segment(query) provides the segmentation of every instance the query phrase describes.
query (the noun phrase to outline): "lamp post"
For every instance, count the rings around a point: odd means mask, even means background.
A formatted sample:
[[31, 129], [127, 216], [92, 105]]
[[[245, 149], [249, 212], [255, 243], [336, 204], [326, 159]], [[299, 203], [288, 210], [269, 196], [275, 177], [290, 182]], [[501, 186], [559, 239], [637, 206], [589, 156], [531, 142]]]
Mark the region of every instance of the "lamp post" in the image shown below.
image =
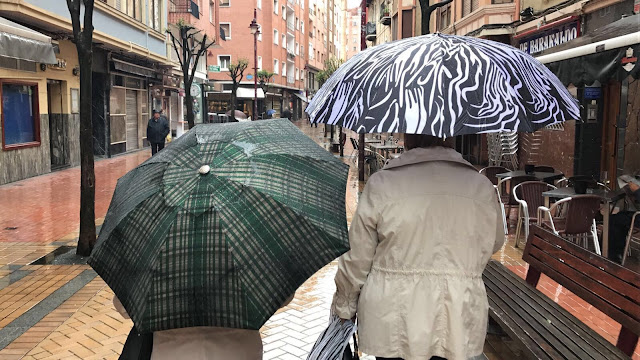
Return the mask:
[[253, 116], [253, 120], [257, 119], [257, 102], [258, 98], [257, 91], [257, 73], [258, 69], [257, 58], [257, 39], [259, 32], [259, 26], [257, 22], [257, 11], [254, 7], [254, 17], [250, 25], [250, 30], [254, 37], [254, 93]]

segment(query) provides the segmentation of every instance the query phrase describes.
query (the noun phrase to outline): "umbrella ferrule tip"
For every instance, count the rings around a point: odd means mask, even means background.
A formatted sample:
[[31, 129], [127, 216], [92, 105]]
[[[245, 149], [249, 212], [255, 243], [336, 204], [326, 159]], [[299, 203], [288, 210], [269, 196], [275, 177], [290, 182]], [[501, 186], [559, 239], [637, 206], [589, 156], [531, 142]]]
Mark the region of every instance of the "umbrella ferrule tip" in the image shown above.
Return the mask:
[[201, 175], [205, 175], [209, 173], [210, 171], [210, 166], [208, 165], [204, 165], [200, 167], [198, 171]]

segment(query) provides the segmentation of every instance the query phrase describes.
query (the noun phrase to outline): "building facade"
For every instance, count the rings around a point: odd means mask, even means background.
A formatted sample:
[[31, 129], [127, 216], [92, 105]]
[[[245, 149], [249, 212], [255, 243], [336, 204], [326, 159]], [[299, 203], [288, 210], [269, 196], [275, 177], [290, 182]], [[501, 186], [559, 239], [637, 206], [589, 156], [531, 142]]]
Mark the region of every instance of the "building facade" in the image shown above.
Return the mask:
[[325, 68], [325, 61], [329, 59], [328, 27], [328, 20], [327, 3], [323, 0], [309, 0], [308, 29], [308, 53], [307, 64], [305, 65], [307, 82], [306, 86], [306, 93], [308, 97], [312, 97], [319, 88], [319, 84], [316, 78], [317, 74]]
[[361, 43], [361, 14], [360, 9], [357, 8], [353, 9], [349, 9], [346, 17], [344, 31], [345, 29], [345, 37], [343, 47], [345, 56], [345, 60], [348, 60], [360, 51]]
[[[240, 0], [221, 1], [219, 14], [221, 34], [220, 47], [209, 51], [208, 57], [209, 71], [208, 76], [214, 85], [214, 90], [207, 93], [208, 113], [223, 113], [227, 110], [231, 95], [231, 80], [228, 69], [230, 64], [235, 63], [240, 59], [248, 59], [249, 65], [240, 84], [237, 109], [254, 118], [258, 117], [268, 109], [274, 109], [278, 117], [287, 109], [297, 117], [302, 116], [303, 103], [305, 99], [305, 66], [307, 62], [308, 25], [307, 20], [308, 7], [305, 0], [258, 0], [254, 3]], [[257, 64], [258, 70], [270, 70], [274, 75], [269, 85], [264, 88], [268, 91], [259, 90], [258, 114], [253, 114], [254, 84], [254, 68]], [[254, 35], [250, 33], [249, 25], [253, 16], [254, 7], [257, 11], [257, 21], [260, 26], [260, 32], [257, 38], [257, 60], [254, 56]]]
[[[149, 88], [155, 83], [162, 82], [163, 73], [171, 66], [167, 59], [168, 49], [165, 32], [167, 21], [167, 0], [104, 0], [95, 2], [94, 15], [93, 101], [94, 151], [96, 155], [108, 156], [144, 147], [146, 139], [146, 122], [150, 115], [151, 100], [149, 96]], [[69, 12], [65, 0], [0, 0], [0, 16], [51, 37], [56, 49], [56, 64], [50, 65], [39, 63], [7, 62], [4, 67], [10, 71], [0, 72], [0, 80], [7, 85], [7, 94], [14, 90], [38, 104], [37, 113], [40, 119], [35, 119], [34, 123], [37, 134], [28, 146], [10, 146], [4, 142], [0, 157], [2, 165], [0, 184], [49, 172], [56, 169], [79, 164], [79, 73], [76, 49], [72, 42], [72, 30]], [[26, 82], [21, 89], [15, 89], [14, 82], [19, 79]]]

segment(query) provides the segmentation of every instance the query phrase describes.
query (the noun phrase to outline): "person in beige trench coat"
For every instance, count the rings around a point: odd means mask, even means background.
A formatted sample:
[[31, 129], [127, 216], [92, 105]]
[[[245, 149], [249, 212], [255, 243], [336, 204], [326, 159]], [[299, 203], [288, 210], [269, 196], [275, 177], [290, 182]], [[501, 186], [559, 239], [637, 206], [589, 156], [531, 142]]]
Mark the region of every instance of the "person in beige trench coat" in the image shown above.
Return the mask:
[[[219, 327], [191, 327], [153, 332], [153, 342], [151, 354], [151, 360], [174, 360], [178, 359], [201, 360], [261, 360], [263, 356], [263, 346], [259, 330], [236, 329]], [[114, 296], [113, 301], [115, 308], [124, 318], [129, 319], [129, 316], [118, 298]], [[295, 294], [286, 300], [282, 307], [288, 306]]]
[[493, 184], [440, 139], [422, 135], [405, 135], [405, 144], [407, 151], [370, 177], [362, 193], [349, 233], [351, 250], [341, 257], [335, 281], [337, 287], [331, 310], [342, 319], [358, 318], [359, 347], [362, 352], [382, 358], [397, 358], [406, 360], [431, 359], [465, 360], [482, 354], [488, 319], [488, 304], [482, 273], [491, 256], [503, 246], [505, 239], [501, 210]]

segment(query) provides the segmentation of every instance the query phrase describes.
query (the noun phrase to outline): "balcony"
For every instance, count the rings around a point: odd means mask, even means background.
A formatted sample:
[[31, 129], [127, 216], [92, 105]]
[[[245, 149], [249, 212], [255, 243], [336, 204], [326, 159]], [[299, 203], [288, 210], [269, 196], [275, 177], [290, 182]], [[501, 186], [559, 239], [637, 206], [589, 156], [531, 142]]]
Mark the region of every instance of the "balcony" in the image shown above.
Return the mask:
[[391, 17], [390, 17], [388, 12], [387, 12], [381, 15], [380, 21], [383, 25], [388, 26], [391, 24]]
[[294, 54], [293, 50], [287, 50], [287, 55], [289, 60], [294, 60], [296, 55]]
[[287, 75], [287, 83], [289, 84], [293, 84], [295, 83], [294, 78], [295, 77], [291, 75]]
[[368, 22], [366, 25], [366, 40], [369, 41], [375, 41], [377, 37], [376, 31], [376, 27], [375, 23]]
[[169, 0], [168, 7], [168, 13], [188, 13], [195, 17], [195, 18], [199, 19], [199, 8], [197, 3], [191, 0]]

